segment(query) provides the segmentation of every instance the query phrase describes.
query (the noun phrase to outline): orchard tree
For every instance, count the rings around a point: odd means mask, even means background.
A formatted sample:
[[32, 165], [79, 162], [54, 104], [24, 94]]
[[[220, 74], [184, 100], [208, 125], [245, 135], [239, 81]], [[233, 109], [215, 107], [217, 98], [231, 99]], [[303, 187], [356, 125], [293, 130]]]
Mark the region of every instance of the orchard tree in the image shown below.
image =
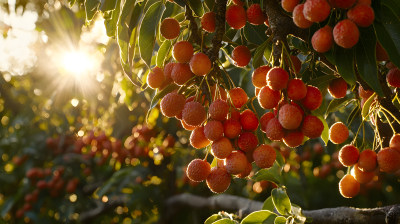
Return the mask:
[[[72, 133], [47, 139], [46, 146], [63, 158], [61, 167], [50, 166], [55, 157], [40, 159], [36, 164], [51, 169], [31, 168], [24, 176], [37, 187], [22, 192], [32, 191], [21, 208], [17, 210], [18, 198], [12, 198], [3, 211], [15, 210], [17, 218], [26, 216], [35, 221], [41, 220], [30, 209], [36, 196], [48, 194], [57, 198], [60, 194], [55, 187], [63, 175], [69, 180], [64, 192], [73, 194], [79, 185], [91, 186], [68, 198], [72, 204], [77, 196], [93, 194], [91, 203], [101, 198], [98, 206], [81, 205], [70, 218], [68, 212], [63, 220], [92, 221], [111, 208], [127, 204], [134, 220], [141, 215], [141, 221], [167, 223], [176, 222], [186, 208], [222, 210], [206, 219], [204, 223], [400, 223], [399, 187], [400, 167], [400, 103], [398, 93], [400, 85], [400, 8], [395, 1], [373, 0], [272, 0], [262, 1], [192, 0], [146, 1], [125, 0], [68, 0], [71, 10], [64, 6], [59, 9], [44, 8], [52, 15], [58, 10], [72, 18], [69, 22], [79, 28], [84, 25], [74, 14], [84, 16], [86, 26], [91, 26], [97, 17], [103, 17], [107, 35], [116, 42], [102, 46], [107, 56], [102, 63], [102, 69], [106, 70], [109, 86], [118, 86], [128, 108], [117, 106], [132, 111], [137, 110], [138, 119], [131, 123], [139, 124], [139, 120], [147, 121], [151, 126], [135, 126], [130, 137], [126, 138], [122, 147], [123, 136], [90, 129], [80, 132], [76, 124], [82, 122], [69, 118], [64, 118], [77, 128], [67, 130], [79, 133], [76, 139]], [[369, 191], [382, 192], [376, 200], [388, 206], [369, 209], [342, 207], [301, 211], [312, 200], [335, 200], [341, 202], [366, 195], [368, 201]], [[175, 181], [178, 165], [184, 165], [183, 176], [202, 196], [186, 193], [184, 188], [176, 188]], [[95, 163], [108, 172], [108, 178], [98, 174], [88, 178], [74, 176], [74, 171], [81, 169], [84, 176], [96, 171], [89, 165]], [[57, 33], [57, 24], [52, 24], [57, 17], [47, 18], [44, 12], [42, 27], [47, 33]], [[93, 115], [80, 115], [84, 117], [104, 116], [105, 108], [116, 108], [110, 105], [100, 105]], [[147, 189], [154, 204], [136, 205], [145, 201], [140, 194]], [[133, 106], [133, 102], [140, 102], [146, 97], [150, 98], [145, 111]], [[242, 195], [247, 183], [257, 194], [269, 189], [258, 197], [248, 193]], [[110, 114], [128, 121], [129, 113], [106, 112]], [[102, 90], [112, 103], [113, 92], [103, 85]], [[326, 179], [335, 184], [333, 189], [321, 184], [320, 179]], [[73, 169], [64, 174], [63, 166], [75, 161]], [[21, 106], [10, 100], [4, 100], [12, 108]], [[327, 187], [323, 194], [316, 193], [314, 189]], [[156, 220], [150, 218], [160, 210], [162, 215]], [[217, 196], [211, 196], [203, 191], [206, 187]], [[1, 91], [2, 98], [8, 97], [8, 91]], [[114, 131], [123, 121], [109, 128]], [[158, 133], [161, 123], [166, 132]], [[82, 157], [87, 165], [79, 166]], [[132, 187], [128, 182], [134, 179], [136, 184]], [[114, 223], [123, 220], [110, 218]], [[152, 210], [152, 214], [145, 213], [145, 209]], [[172, 180], [163, 182], [159, 177]], [[190, 136], [181, 133], [186, 129]]]

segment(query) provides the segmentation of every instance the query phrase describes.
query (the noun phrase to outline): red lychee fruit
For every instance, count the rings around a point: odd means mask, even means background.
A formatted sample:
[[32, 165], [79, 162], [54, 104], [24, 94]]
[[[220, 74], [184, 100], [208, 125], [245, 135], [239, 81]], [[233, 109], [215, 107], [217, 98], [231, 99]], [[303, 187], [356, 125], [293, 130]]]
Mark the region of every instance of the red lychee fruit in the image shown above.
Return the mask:
[[234, 151], [225, 159], [225, 163], [224, 164], [227, 171], [230, 174], [236, 175], [241, 173], [246, 169], [248, 161], [246, 156], [243, 152], [239, 151]]
[[172, 92], [170, 93], [169, 93], [163, 97], [160, 103], [160, 106], [162, 114], [167, 117], [173, 117], [181, 113], [184, 107], [186, 99], [185, 98], [182, 94], [178, 94], [177, 92]]
[[209, 163], [206, 161], [199, 159], [195, 159], [191, 161], [188, 166], [186, 172], [188, 178], [193, 181], [198, 182], [205, 180], [207, 178], [211, 171], [211, 167]]
[[238, 147], [243, 151], [246, 152], [250, 151], [256, 148], [258, 144], [258, 140], [256, 135], [254, 133], [250, 132], [242, 132], [239, 136], [237, 143]]
[[317, 87], [311, 86], [307, 86], [307, 92], [305, 97], [302, 101], [303, 106], [310, 110], [316, 110], [321, 105], [322, 101], [322, 95], [320, 91]]
[[207, 74], [208, 74], [211, 69], [211, 62], [209, 58], [206, 54], [200, 52], [196, 54], [190, 59], [190, 63], [189, 63], [191, 71], [196, 75], [199, 76], [203, 76]]
[[224, 136], [228, 138], [233, 139], [237, 137], [238, 137], [242, 130], [242, 128], [240, 122], [237, 120], [231, 119], [229, 119], [225, 121], [223, 125], [224, 125]]
[[329, 4], [326, 0], [307, 0], [304, 4], [303, 14], [306, 19], [312, 22], [321, 22], [328, 18], [329, 14], [330, 14], [331, 8]]
[[348, 19], [344, 19], [336, 24], [333, 30], [333, 35], [335, 43], [340, 46], [344, 48], [351, 48], [358, 43], [359, 37], [359, 31], [355, 23]]
[[149, 73], [147, 77], [147, 84], [153, 89], [160, 88], [163, 84], [165, 80], [165, 78], [164, 73], [162, 69], [158, 67], [154, 67]]
[[201, 19], [201, 25], [203, 29], [204, 30], [210, 33], [213, 33], [215, 30], [216, 19], [215, 18], [215, 13], [213, 12], [206, 12]]
[[208, 110], [211, 119], [221, 121], [225, 120], [227, 115], [229, 112], [229, 106], [225, 100], [218, 99], [211, 103], [211, 104], [209, 107], [209, 112]]
[[351, 20], [357, 25], [361, 27], [366, 27], [370, 26], [373, 22], [375, 17], [374, 12], [374, 11], [370, 5], [364, 4], [358, 4], [355, 6], [347, 11], [347, 17]]
[[263, 24], [264, 20], [264, 15], [261, 8], [260, 4], [253, 4], [251, 5], [250, 5], [246, 12], [247, 14], [247, 19], [249, 23], [255, 25], [259, 25]]
[[282, 0], [281, 3], [282, 8], [286, 11], [289, 12], [293, 12], [294, 8], [298, 5], [300, 1], [298, 0]]
[[263, 144], [259, 146], [254, 150], [253, 155], [254, 160], [257, 166], [263, 169], [264, 168], [271, 168], [276, 158], [276, 153], [274, 149], [269, 145]]
[[182, 120], [187, 124], [193, 126], [199, 126], [203, 123], [206, 118], [206, 112], [204, 107], [201, 103], [193, 101], [191, 102], [187, 102], [184, 107], [182, 111]]
[[392, 70], [391, 68], [387, 74], [386, 79], [389, 85], [396, 88], [400, 87], [400, 69], [398, 68], [393, 68]]
[[204, 133], [207, 139], [208, 139], [211, 141], [215, 141], [223, 137], [224, 129], [223, 124], [219, 121], [213, 120], [209, 120], [205, 126], [204, 127]]
[[329, 139], [335, 144], [340, 144], [346, 141], [349, 135], [349, 131], [346, 125], [345, 125], [341, 122], [337, 122], [331, 126], [329, 130]]
[[252, 82], [255, 87], [260, 88], [261, 88], [267, 85], [266, 78], [268, 72], [271, 68], [269, 66], [265, 65], [263, 65], [253, 71], [252, 76]]
[[377, 155], [377, 159], [378, 165], [381, 171], [383, 172], [390, 173], [395, 172], [400, 169], [400, 153], [396, 150], [392, 148], [388, 147], [380, 150]]
[[276, 141], [280, 141], [284, 136], [284, 132], [283, 128], [278, 119], [279, 118], [273, 118], [268, 122], [266, 130], [266, 136], [271, 140]]
[[213, 142], [211, 146], [211, 151], [214, 156], [219, 159], [224, 159], [228, 157], [231, 153], [233, 150], [232, 144], [231, 143], [229, 139], [225, 137], [223, 137], [218, 140]]
[[287, 93], [289, 98], [293, 100], [300, 100], [304, 98], [306, 96], [307, 92], [307, 88], [303, 81], [300, 79], [292, 79], [288, 81], [287, 88]]
[[347, 85], [346, 81], [342, 78], [338, 78], [330, 81], [328, 88], [328, 91], [332, 97], [337, 99], [342, 98], [346, 96], [347, 89]]
[[324, 53], [330, 50], [333, 45], [333, 33], [332, 35], [333, 30], [330, 26], [326, 25], [318, 30], [313, 34], [311, 42], [314, 49], [316, 51], [320, 53]]
[[265, 134], [267, 126], [269, 121], [276, 116], [274, 114], [273, 112], [268, 112], [266, 113], [260, 117], [260, 127], [261, 129]]
[[248, 97], [246, 93], [242, 88], [238, 87], [232, 89], [230, 89], [229, 92], [230, 97], [233, 105], [234, 106], [237, 108], [241, 108], [243, 105], [247, 103]]
[[307, 115], [303, 120], [303, 122], [301, 128], [301, 132], [306, 136], [312, 139], [312, 138], [316, 138], [320, 137], [323, 131], [324, 127], [324, 126], [322, 122], [318, 117], [311, 115]]
[[278, 67], [274, 67], [270, 69], [267, 74], [267, 85], [273, 90], [280, 90], [286, 88], [288, 80], [289, 80], [289, 75], [287, 71], [282, 68]]
[[199, 126], [201, 127], [198, 127], [191, 132], [190, 139], [190, 143], [194, 148], [199, 149], [203, 148], [209, 145], [210, 144], [210, 140], [207, 139], [204, 133], [204, 126]]
[[269, 86], [265, 86], [263, 87], [262, 87], [258, 95], [258, 101], [261, 107], [265, 109], [271, 109], [278, 105], [279, 102], [281, 98], [281, 96], [280, 92], [276, 90], [272, 90]]
[[189, 79], [193, 77], [193, 73], [191, 72], [190, 67], [188, 64], [184, 63], [177, 63], [173, 65], [173, 68], [171, 73], [171, 77], [174, 82], [178, 85], [182, 85], [186, 83]]
[[358, 166], [362, 171], [371, 172], [375, 170], [377, 163], [377, 154], [373, 151], [369, 149], [365, 149], [367, 150], [364, 150], [360, 153], [358, 162]]
[[309, 28], [313, 23], [305, 18], [304, 13], [303, 15], [304, 4], [299, 4], [294, 8], [293, 13], [293, 21], [295, 24], [297, 26], [304, 29], [307, 28]]
[[346, 198], [351, 198], [355, 196], [359, 193], [360, 189], [360, 183], [356, 181], [356, 179], [351, 175], [350, 174], [347, 174], [340, 180], [339, 185], [339, 190], [341, 195]]
[[287, 146], [293, 148], [300, 146], [303, 142], [304, 138], [304, 134], [300, 131], [293, 131], [288, 133], [283, 137], [283, 141], [286, 145]]
[[302, 121], [302, 114], [300, 110], [295, 106], [291, 104], [284, 104], [279, 110], [279, 121], [283, 128], [290, 130], [292, 130], [297, 129], [300, 125]]
[[359, 156], [359, 152], [358, 148], [352, 145], [346, 145], [342, 147], [339, 152], [339, 160], [342, 164], [344, 166], [348, 166], [346, 167], [352, 166], [358, 162]]
[[225, 17], [228, 24], [230, 26], [235, 29], [239, 29], [245, 26], [246, 22], [246, 13], [245, 9], [241, 6], [237, 5], [230, 5], [226, 11]]
[[257, 129], [258, 125], [258, 119], [255, 113], [248, 109], [247, 109], [243, 111], [240, 116], [240, 122], [243, 130], [248, 131], [254, 131]]
[[230, 175], [224, 167], [215, 167], [211, 169], [211, 171], [206, 180], [207, 185], [212, 192], [217, 193], [222, 193], [226, 191], [229, 187], [231, 181], [231, 177]]
[[247, 66], [251, 59], [251, 53], [247, 46], [242, 45], [236, 46], [232, 52], [232, 60], [233, 60], [235, 65], [239, 67], [243, 67]]
[[193, 48], [192, 44], [188, 41], [178, 41], [173, 47], [173, 49], [172, 54], [175, 60], [181, 63], [185, 63], [190, 61], [190, 60], [193, 55]]
[[174, 39], [179, 36], [180, 31], [180, 27], [179, 23], [176, 19], [172, 18], [165, 18], [162, 22], [160, 27], [160, 31], [163, 37], [167, 39]]

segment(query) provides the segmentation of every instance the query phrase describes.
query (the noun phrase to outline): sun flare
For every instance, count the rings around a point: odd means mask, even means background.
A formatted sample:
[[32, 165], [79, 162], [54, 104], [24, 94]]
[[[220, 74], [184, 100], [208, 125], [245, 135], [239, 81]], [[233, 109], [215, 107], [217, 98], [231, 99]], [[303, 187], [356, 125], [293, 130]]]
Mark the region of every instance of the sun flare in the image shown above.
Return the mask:
[[84, 52], [80, 51], [70, 51], [72, 52], [67, 52], [63, 55], [62, 60], [62, 65], [63, 69], [72, 75], [77, 76], [79, 76], [84, 75], [89, 73], [93, 70], [94, 66], [94, 62], [88, 54]]

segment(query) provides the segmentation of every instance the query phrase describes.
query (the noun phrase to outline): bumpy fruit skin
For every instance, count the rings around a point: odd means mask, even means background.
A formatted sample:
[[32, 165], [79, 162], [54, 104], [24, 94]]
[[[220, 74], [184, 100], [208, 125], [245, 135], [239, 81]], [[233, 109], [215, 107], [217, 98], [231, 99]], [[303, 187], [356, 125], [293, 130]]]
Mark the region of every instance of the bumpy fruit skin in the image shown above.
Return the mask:
[[387, 74], [386, 79], [389, 85], [393, 87], [400, 87], [400, 69], [398, 68], [391, 68]]
[[353, 175], [354, 177], [359, 183], [364, 184], [369, 182], [374, 178], [375, 174], [374, 172], [369, 172], [363, 171], [359, 168], [358, 164], [355, 164], [353, 168], [354, 175]]
[[206, 161], [199, 159], [195, 159], [191, 161], [188, 166], [186, 172], [188, 178], [193, 181], [198, 182], [205, 180], [207, 178], [211, 171], [211, 167], [209, 163]]
[[260, 125], [261, 131], [266, 132], [266, 130], [268, 123], [271, 119], [275, 117], [274, 113], [272, 112], [268, 112], [266, 113], [260, 117]]
[[210, 33], [213, 33], [215, 30], [216, 19], [215, 18], [215, 13], [213, 12], [206, 12], [201, 19], [201, 25], [203, 29], [204, 30]]
[[170, 92], [172, 93], [169, 93], [163, 97], [160, 103], [160, 106], [162, 114], [167, 117], [173, 117], [181, 113], [185, 105], [185, 102], [186, 100], [184, 96], [175, 92]]
[[274, 149], [269, 145], [263, 144], [259, 146], [254, 150], [253, 155], [254, 160], [257, 166], [261, 168], [267, 168], [272, 167], [273, 164], [276, 158], [276, 153]]
[[237, 87], [230, 90], [229, 89], [229, 93], [233, 106], [235, 106], [237, 108], [241, 108], [243, 105], [247, 103], [248, 97], [246, 93], [242, 88], [238, 87]]
[[160, 88], [163, 84], [165, 80], [165, 78], [164, 73], [162, 69], [158, 67], [154, 67], [149, 73], [147, 77], [147, 84], [153, 89]]
[[304, 5], [305, 4], [299, 4], [294, 8], [293, 13], [293, 21], [295, 24], [297, 26], [304, 29], [307, 28], [309, 28], [313, 23], [305, 18], [303, 13]]
[[286, 11], [289, 12], [293, 12], [293, 11], [295, 7], [295, 6], [299, 4], [299, 0], [282, 0], [281, 3], [282, 8]]
[[284, 104], [279, 110], [279, 121], [283, 128], [290, 130], [292, 130], [296, 129], [300, 126], [303, 116], [302, 118], [302, 114], [298, 107], [295, 106], [290, 104]]
[[283, 137], [283, 141], [286, 145], [287, 146], [293, 148], [300, 146], [303, 142], [304, 138], [304, 134], [300, 131], [294, 131], [287, 134]]
[[223, 125], [224, 125], [224, 136], [228, 138], [233, 139], [237, 137], [238, 137], [241, 132], [242, 128], [240, 122], [236, 120], [233, 119], [229, 119], [225, 121]]
[[381, 45], [378, 41], [376, 44], [376, 55], [377, 61], [388, 61], [389, 59], [389, 57], [386, 51]]
[[342, 147], [339, 152], [339, 161], [340, 161], [342, 165], [347, 167], [352, 166], [358, 162], [359, 156], [359, 149], [352, 145], [346, 145]]
[[192, 73], [188, 64], [184, 63], [176, 63], [173, 67], [171, 74], [171, 77], [174, 82], [178, 85], [182, 85], [189, 80], [189, 79], [193, 77], [193, 73]]
[[271, 109], [278, 105], [279, 101], [280, 101], [281, 97], [280, 91], [274, 90], [272, 90], [269, 86], [265, 86], [263, 87], [262, 87], [258, 95], [258, 101], [261, 107], [265, 109]]
[[360, 85], [358, 89], [358, 93], [361, 98], [363, 98], [368, 99], [374, 92], [370, 90], [364, 90], [362, 86]]
[[278, 119], [279, 118], [273, 118], [268, 122], [266, 130], [266, 136], [271, 140], [276, 141], [280, 141], [284, 136], [284, 132], [283, 128]]
[[342, 78], [336, 78], [338, 79], [334, 79], [329, 83], [328, 90], [328, 91], [332, 97], [337, 99], [342, 98], [346, 96], [347, 89], [347, 85], [346, 81]]
[[245, 26], [246, 22], [246, 12], [242, 6], [236, 5], [232, 5], [226, 10], [226, 14], [225, 16], [226, 20], [229, 25], [230, 26], [235, 29], [239, 29]]
[[320, 137], [324, 128], [324, 126], [321, 120], [317, 117], [312, 115], [307, 115], [303, 120], [303, 122], [301, 128], [301, 132], [306, 136], [312, 139], [312, 138], [316, 138]]
[[181, 120], [181, 124], [184, 129], [190, 131], [191, 131], [195, 130], [197, 126], [188, 125], [184, 120]]
[[252, 170], [252, 166], [250, 162], [248, 162], [246, 167], [244, 171], [237, 175], [236, 176], [236, 177], [241, 178], [245, 178], [250, 175], [250, 174]]
[[175, 64], [178, 64], [174, 62], [170, 62], [168, 63], [164, 66], [164, 73], [166, 82], [170, 83], [171, 82], [173, 81], [171, 76], [172, 72], [173, 69]]
[[345, 125], [341, 122], [337, 122], [331, 126], [329, 130], [329, 139], [335, 144], [341, 144], [346, 141], [349, 135], [349, 131], [346, 125]]
[[185, 123], [192, 126], [198, 126], [202, 124], [206, 118], [206, 113], [205, 109], [202, 104], [198, 102], [193, 101], [191, 102], [187, 102], [184, 107], [182, 111], [182, 118]]
[[224, 130], [223, 125], [220, 121], [212, 120], [211, 120], [207, 122], [207, 123], [204, 127], [204, 133], [207, 139], [208, 139], [211, 141], [215, 141], [223, 137]]
[[206, 180], [207, 185], [212, 192], [215, 193], [222, 193], [226, 191], [229, 187], [231, 181], [231, 177], [227, 171], [224, 167], [215, 167], [211, 169], [211, 173], [208, 176]]
[[240, 122], [243, 130], [246, 131], [254, 131], [257, 129], [258, 125], [258, 119], [255, 113], [248, 109], [247, 109], [243, 111], [240, 116]]
[[307, 0], [304, 5], [303, 13], [305, 18], [310, 21], [313, 22], [319, 22], [323, 21], [329, 16], [331, 9], [330, 5], [329, 4], [326, 0]]
[[209, 58], [206, 54], [200, 52], [196, 54], [190, 59], [190, 68], [193, 73], [198, 76], [203, 76], [207, 74], [208, 74], [211, 69], [211, 62]]
[[367, 172], [371, 172], [375, 170], [377, 163], [377, 154], [373, 151], [369, 149], [366, 149], [360, 153], [358, 163], [357, 163], [360, 170]]
[[247, 9], [246, 13], [247, 15], [247, 19], [249, 23], [255, 25], [259, 25], [263, 24], [264, 20], [264, 15], [262, 11], [261, 6], [258, 4], [253, 4]]
[[[349, 8], [354, 5], [357, 0], [329, 0], [329, 2], [333, 8], [340, 8], [345, 9]], [[357, 1], [360, 2], [360, 0]]]
[[374, 11], [371, 6], [364, 4], [357, 4], [357, 5], [350, 9], [347, 13], [347, 17], [351, 20], [356, 24], [361, 27], [366, 27], [370, 26], [373, 22], [375, 17], [374, 12]]
[[224, 164], [226, 169], [229, 174], [236, 175], [242, 173], [246, 168], [248, 162], [247, 159], [246, 155], [241, 151], [234, 151], [225, 159], [225, 163]]
[[229, 111], [229, 106], [225, 100], [218, 99], [211, 103], [211, 106], [210, 104], [208, 112], [209, 114], [211, 119], [221, 121], [225, 120], [227, 115]]
[[225, 137], [223, 137], [218, 140], [212, 143], [211, 147], [211, 151], [214, 156], [219, 159], [224, 159], [228, 157], [231, 153], [233, 150], [232, 144], [231, 143], [229, 139]]
[[395, 134], [395, 136], [394, 134], [390, 140], [389, 147], [395, 149], [400, 153], [400, 134]]
[[303, 106], [310, 110], [316, 110], [321, 105], [322, 101], [322, 95], [320, 91], [317, 87], [311, 86], [307, 86], [307, 92], [305, 97], [302, 101]]
[[238, 45], [240, 46], [235, 47], [233, 51], [232, 52], [232, 60], [233, 60], [235, 65], [239, 67], [243, 67], [247, 66], [251, 59], [251, 55], [250, 51], [247, 47], [243, 45]]
[[330, 50], [333, 45], [333, 38], [332, 29], [330, 26], [326, 25], [318, 30], [313, 34], [311, 42], [314, 49], [316, 51], [320, 53], [324, 53]]
[[190, 60], [193, 55], [193, 47], [191, 43], [187, 41], [180, 41], [176, 43], [173, 48], [172, 54], [175, 60], [181, 63], [185, 63], [190, 61]]
[[180, 30], [179, 22], [176, 19], [172, 18], [165, 18], [162, 22], [160, 27], [160, 31], [163, 37], [167, 39], [174, 39], [179, 36]]
[[384, 172], [390, 173], [395, 172], [400, 169], [400, 153], [396, 150], [392, 148], [388, 147], [383, 149], [382, 149], [378, 152], [377, 157], [378, 165], [381, 171]]
[[340, 180], [339, 185], [339, 190], [341, 195], [346, 198], [351, 198], [357, 195], [359, 195], [358, 194], [360, 190], [360, 185], [352, 175], [348, 174], [347, 174]]
[[306, 96], [307, 92], [307, 88], [303, 81], [300, 79], [292, 79], [288, 81], [287, 88], [287, 93], [289, 98], [293, 100], [300, 100], [304, 98]]
[[333, 30], [333, 35], [335, 43], [340, 46], [344, 48], [351, 48], [355, 45], [356, 45], [359, 39], [359, 31], [355, 23], [348, 19], [344, 19], [336, 24]]
[[267, 74], [267, 84], [271, 89], [276, 90], [280, 90], [286, 88], [288, 80], [289, 80], [289, 75], [287, 71], [279, 67], [274, 67], [270, 69]]
[[265, 65], [263, 65], [253, 71], [252, 76], [252, 82], [255, 87], [260, 88], [265, 87], [263, 86], [267, 85], [266, 78], [268, 72], [271, 68], [269, 66]]
[[191, 132], [190, 139], [190, 143], [194, 148], [199, 149], [203, 148], [209, 145], [210, 144], [210, 140], [207, 139], [204, 133], [204, 126], [199, 126], [201, 127], [198, 127]]
[[254, 133], [250, 132], [242, 132], [239, 136], [237, 143], [238, 147], [243, 151], [246, 152], [250, 151], [256, 148], [258, 144], [258, 140], [256, 135]]

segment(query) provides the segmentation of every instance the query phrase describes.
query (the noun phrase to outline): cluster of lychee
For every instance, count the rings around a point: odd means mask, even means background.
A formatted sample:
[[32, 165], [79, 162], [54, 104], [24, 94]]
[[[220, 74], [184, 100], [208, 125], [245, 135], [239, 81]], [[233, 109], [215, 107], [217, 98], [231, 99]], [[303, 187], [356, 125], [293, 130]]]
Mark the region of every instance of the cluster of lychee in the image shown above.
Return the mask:
[[246, 21], [253, 25], [262, 25], [263, 23], [268, 26], [268, 17], [264, 14], [260, 5], [261, 4], [251, 4], [245, 11], [244, 7], [244, 3], [240, 0], [235, 0], [232, 5], [231, 5], [227, 8], [225, 17], [228, 24], [228, 25], [234, 29], [239, 29], [243, 28], [246, 24]]
[[322, 53], [329, 51], [333, 45], [334, 42], [341, 47], [346, 48], [351, 48], [358, 43], [360, 33], [358, 27], [368, 27], [373, 23], [375, 16], [374, 11], [371, 6], [371, 0], [351, 0], [347, 1], [337, 0], [306, 0], [305, 3], [299, 4], [300, 0], [282, 0], [281, 4], [283, 9], [293, 14], [293, 20], [296, 25], [301, 28], [309, 28], [314, 23], [324, 22], [330, 16], [333, 9], [347, 10], [347, 17], [336, 23], [333, 30], [329, 23], [315, 32], [311, 38], [312, 45], [315, 51]]

